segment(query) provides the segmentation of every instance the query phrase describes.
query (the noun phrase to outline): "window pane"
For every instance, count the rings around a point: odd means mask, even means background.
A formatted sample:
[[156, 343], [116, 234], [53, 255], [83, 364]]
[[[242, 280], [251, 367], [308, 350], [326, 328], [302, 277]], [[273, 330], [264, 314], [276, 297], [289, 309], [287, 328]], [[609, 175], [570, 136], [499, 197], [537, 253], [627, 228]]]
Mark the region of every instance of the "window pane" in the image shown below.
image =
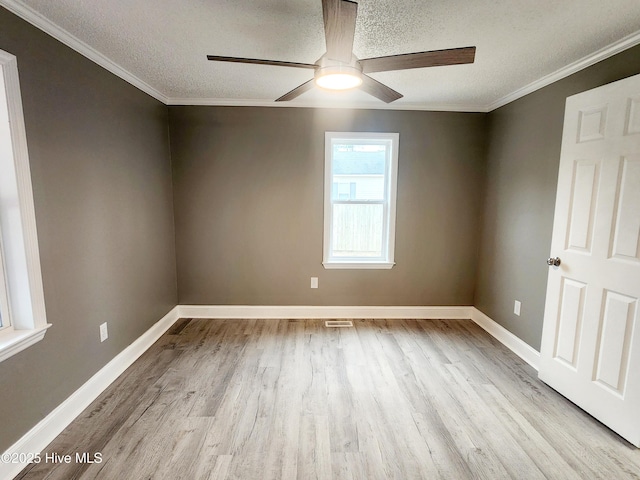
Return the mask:
[[334, 257], [343, 257], [380, 258], [382, 254], [383, 222], [383, 204], [334, 204], [333, 208], [332, 223], [332, 249]]
[[385, 196], [385, 184], [384, 180], [387, 152], [387, 144], [359, 144], [345, 141], [332, 144], [332, 200], [383, 200]]

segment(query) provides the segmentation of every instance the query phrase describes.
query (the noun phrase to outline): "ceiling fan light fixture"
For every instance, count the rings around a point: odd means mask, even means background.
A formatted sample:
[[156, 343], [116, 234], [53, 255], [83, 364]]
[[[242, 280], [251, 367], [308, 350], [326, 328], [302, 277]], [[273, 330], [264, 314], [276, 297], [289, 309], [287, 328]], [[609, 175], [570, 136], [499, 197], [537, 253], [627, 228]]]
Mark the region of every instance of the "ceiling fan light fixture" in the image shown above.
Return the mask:
[[356, 0], [321, 0], [323, 14], [326, 51], [314, 64], [275, 60], [207, 55], [208, 60], [216, 61], [312, 69], [316, 71], [313, 79], [308, 80], [276, 99], [275, 102], [291, 101], [316, 86], [329, 91], [340, 91], [361, 87], [364, 92], [386, 103], [390, 103], [403, 97], [403, 95], [371, 77], [369, 73], [393, 71], [420, 68], [474, 63], [476, 46], [469, 47], [435, 50], [360, 59], [353, 54], [353, 50], [358, 4]]
[[322, 88], [330, 90], [346, 90], [358, 87], [362, 84], [362, 80], [361, 71], [357, 68], [350, 65], [335, 65], [333, 66], [321, 67], [316, 70], [315, 77], [315, 81], [316, 85]]

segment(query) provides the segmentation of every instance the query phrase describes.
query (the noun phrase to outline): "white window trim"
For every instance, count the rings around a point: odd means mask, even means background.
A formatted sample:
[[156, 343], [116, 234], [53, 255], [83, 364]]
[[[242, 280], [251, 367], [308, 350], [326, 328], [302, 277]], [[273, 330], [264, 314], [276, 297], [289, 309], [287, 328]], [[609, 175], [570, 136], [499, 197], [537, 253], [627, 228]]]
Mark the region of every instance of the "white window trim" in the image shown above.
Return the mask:
[[0, 331], [11, 327], [11, 317], [9, 307], [7, 285], [5, 275], [5, 270], [3, 257], [4, 257], [3, 251], [1, 229], [0, 232], [0, 323]]
[[[390, 269], [394, 266], [396, 209], [399, 133], [349, 132], [325, 132], [325, 167], [324, 190], [324, 226], [323, 249], [323, 265], [325, 269]], [[356, 262], [352, 259], [342, 261], [331, 258], [330, 243], [332, 232], [332, 219], [331, 215], [332, 209], [331, 191], [332, 185], [332, 139], [364, 140], [369, 139], [380, 139], [391, 140], [391, 147], [389, 170], [387, 178], [388, 182], [386, 186], [388, 190], [388, 216], [384, 217], [384, 222], [388, 222], [387, 234], [383, 241], [383, 251], [387, 251], [385, 260], [358, 259]]]
[[47, 323], [33, 197], [27, 145], [16, 57], [0, 49], [0, 68], [5, 88], [13, 157], [0, 156], [0, 174], [2, 193], [0, 200], [0, 227], [3, 237], [4, 268], [10, 320], [10, 325], [0, 331], [0, 362], [43, 339], [47, 328], [51, 326]]

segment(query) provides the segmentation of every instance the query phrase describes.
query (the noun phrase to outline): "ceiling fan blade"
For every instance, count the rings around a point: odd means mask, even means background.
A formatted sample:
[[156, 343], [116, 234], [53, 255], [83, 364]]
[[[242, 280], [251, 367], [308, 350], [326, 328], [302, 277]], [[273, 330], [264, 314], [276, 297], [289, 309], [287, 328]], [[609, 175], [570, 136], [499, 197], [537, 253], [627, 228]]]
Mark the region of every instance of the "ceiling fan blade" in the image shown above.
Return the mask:
[[294, 89], [275, 100], [277, 102], [284, 101], [288, 101], [293, 99], [313, 88], [314, 88], [314, 79], [312, 79], [294, 88]]
[[314, 69], [318, 67], [313, 64], [291, 62], [272, 60], [253, 59], [247, 58], [207, 55], [207, 59], [211, 61], [218, 61], [239, 63], [252, 64], [279, 66]]
[[417, 68], [474, 63], [476, 47], [469, 47], [439, 50], [371, 58], [359, 60], [364, 73], [398, 70]]
[[347, 0], [322, 0], [327, 56], [330, 59], [339, 61], [345, 63], [350, 63], [352, 58], [353, 45], [357, 12], [357, 3]]
[[390, 103], [403, 97], [404, 96], [387, 86], [368, 76], [363, 74], [362, 77], [363, 82], [360, 89], [381, 100], [386, 103]]

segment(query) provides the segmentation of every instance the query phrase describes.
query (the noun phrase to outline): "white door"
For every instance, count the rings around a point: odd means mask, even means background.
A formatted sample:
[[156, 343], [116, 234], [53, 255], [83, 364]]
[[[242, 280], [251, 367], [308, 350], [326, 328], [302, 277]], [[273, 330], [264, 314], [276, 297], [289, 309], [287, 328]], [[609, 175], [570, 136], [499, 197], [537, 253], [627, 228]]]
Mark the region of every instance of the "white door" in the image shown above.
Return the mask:
[[566, 105], [551, 252], [552, 257], [560, 257], [560, 266], [549, 266], [539, 378], [635, 445], [640, 447], [640, 255], [640, 75], [638, 75], [567, 98]]

